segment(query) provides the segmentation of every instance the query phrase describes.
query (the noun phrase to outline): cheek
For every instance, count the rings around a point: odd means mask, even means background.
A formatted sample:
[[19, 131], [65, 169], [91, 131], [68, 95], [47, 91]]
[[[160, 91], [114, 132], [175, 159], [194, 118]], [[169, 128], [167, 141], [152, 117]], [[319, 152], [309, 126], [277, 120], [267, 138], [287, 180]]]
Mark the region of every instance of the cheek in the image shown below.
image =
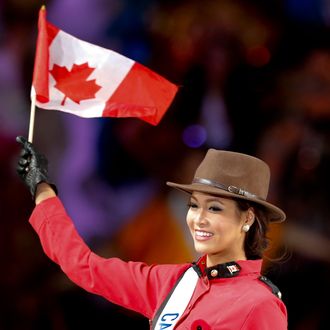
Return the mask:
[[212, 226], [214, 231], [219, 234], [220, 234], [222, 239], [225, 240], [225, 239], [229, 239], [232, 237], [237, 235], [237, 225], [227, 221], [214, 221]]
[[221, 223], [221, 221], [216, 221], [218, 222], [213, 222], [211, 228], [213, 232], [221, 236], [222, 240], [223, 239], [225, 238], [227, 233], [228, 233], [228, 227], [225, 223]]
[[186, 217], [186, 222], [189, 228], [191, 228], [191, 227], [193, 223], [193, 216], [191, 211], [188, 211]]

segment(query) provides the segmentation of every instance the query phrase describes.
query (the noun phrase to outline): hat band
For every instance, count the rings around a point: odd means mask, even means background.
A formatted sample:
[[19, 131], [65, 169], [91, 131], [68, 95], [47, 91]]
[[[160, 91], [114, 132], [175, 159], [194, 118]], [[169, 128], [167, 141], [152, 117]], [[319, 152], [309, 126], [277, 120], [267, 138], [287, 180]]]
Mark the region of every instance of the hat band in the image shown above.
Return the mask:
[[249, 198], [259, 199], [261, 200], [265, 200], [265, 199], [260, 197], [245, 190], [232, 185], [229, 185], [229, 186], [216, 182], [212, 180], [201, 178], [194, 178], [193, 181], [193, 183], [195, 183], [212, 186], [229, 192], [239, 195]]

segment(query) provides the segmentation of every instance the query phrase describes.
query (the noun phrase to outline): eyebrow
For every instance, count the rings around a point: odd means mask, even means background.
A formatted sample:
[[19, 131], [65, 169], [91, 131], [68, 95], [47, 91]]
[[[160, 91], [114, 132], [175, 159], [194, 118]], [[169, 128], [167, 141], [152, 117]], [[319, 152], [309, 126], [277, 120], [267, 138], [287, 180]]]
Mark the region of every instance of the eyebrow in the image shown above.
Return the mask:
[[[204, 200], [207, 202], [217, 202], [223, 205], [226, 204], [222, 201], [224, 200], [220, 197], [211, 197]], [[197, 200], [195, 201], [199, 200], [194, 196], [192, 194], [191, 199]]]

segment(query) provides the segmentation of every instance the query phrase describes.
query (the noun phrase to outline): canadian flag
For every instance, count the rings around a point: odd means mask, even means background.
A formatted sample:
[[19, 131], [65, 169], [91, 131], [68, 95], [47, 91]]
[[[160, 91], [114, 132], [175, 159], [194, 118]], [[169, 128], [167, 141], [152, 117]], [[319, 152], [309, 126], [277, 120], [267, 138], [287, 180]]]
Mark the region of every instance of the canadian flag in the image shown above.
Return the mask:
[[63, 111], [83, 117], [137, 117], [153, 125], [157, 125], [170, 105], [178, 90], [177, 86], [144, 66], [111, 50], [94, 45], [76, 38], [68, 34], [46, 21], [46, 10], [44, 6], [39, 11], [38, 32], [31, 96], [36, 98], [36, 104], [39, 108]]

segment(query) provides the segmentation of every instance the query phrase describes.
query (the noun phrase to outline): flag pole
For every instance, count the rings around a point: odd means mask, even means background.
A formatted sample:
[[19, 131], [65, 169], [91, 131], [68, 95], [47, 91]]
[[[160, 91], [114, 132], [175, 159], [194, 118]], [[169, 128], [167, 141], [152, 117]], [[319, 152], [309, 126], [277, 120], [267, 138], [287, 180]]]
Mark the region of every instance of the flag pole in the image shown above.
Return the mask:
[[34, 88], [32, 88], [31, 95], [31, 99], [30, 116], [29, 129], [28, 142], [32, 143], [33, 141], [34, 124], [35, 118], [35, 110], [36, 98], [36, 94]]

